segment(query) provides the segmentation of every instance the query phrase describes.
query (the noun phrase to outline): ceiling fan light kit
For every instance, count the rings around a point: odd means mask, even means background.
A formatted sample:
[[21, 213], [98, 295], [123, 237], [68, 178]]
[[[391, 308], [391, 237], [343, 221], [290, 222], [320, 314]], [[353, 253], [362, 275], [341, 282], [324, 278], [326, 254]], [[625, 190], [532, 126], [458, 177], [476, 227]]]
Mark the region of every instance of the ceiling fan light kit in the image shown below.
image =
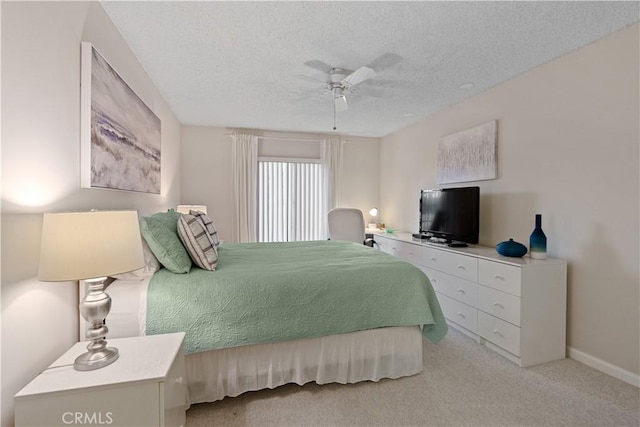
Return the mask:
[[[378, 72], [394, 65], [401, 61], [403, 58], [396, 54], [390, 53], [385, 53], [366, 66], [361, 67], [352, 72], [348, 70], [338, 67], [333, 67], [319, 60], [314, 60], [306, 61], [305, 65], [328, 74], [328, 81], [323, 84], [323, 88], [331, 93], [333, 99], [334, 121], [333, 130], [337, 130], [336, 123], [336, 116], [338, 111], [348, 110], [347, 95], [356, 91], [351, 89], [357, 85], [368, 80], [377, 75]], [[318, 80], [316, 79], [302, 75], [296, 75], [301, 79], [314, 82]]]

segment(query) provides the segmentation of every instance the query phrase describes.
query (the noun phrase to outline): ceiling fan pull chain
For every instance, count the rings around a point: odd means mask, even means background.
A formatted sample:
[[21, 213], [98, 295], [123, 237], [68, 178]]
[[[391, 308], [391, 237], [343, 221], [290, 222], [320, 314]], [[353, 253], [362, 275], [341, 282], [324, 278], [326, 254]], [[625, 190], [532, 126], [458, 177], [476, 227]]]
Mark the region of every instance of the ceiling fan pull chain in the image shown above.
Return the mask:
[[334, 99], [333, 106], [333, 117], [334, 121], [333, 130], [335, 131], [337, 129], [336, 126], [336, 106], [335, 101]]

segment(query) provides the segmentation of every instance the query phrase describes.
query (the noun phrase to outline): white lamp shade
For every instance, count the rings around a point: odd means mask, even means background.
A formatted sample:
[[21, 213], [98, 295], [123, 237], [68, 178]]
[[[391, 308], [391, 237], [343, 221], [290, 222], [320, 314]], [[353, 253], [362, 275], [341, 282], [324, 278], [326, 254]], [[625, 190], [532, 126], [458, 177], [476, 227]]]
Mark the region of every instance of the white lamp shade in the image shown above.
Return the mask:
[[205, 205], [178, 205], [177, 208], [177, 212], [184, 214], [188, 214], [191, 210], [203, 212], [205, 214], [207, 214], [207, 206]]
[[92, 211], [88, 212], [51, 213], [44, 214], [38, 279], [42, 281], [68, 281], [102, 277], [132, 271], [144, 266], [144, 260], [137, 211]]
[[372, 208], [369, 212], [369, 213], [372, 217], [376, 217], [378, 213], [378, 209], [374, 207], [375, 208]]

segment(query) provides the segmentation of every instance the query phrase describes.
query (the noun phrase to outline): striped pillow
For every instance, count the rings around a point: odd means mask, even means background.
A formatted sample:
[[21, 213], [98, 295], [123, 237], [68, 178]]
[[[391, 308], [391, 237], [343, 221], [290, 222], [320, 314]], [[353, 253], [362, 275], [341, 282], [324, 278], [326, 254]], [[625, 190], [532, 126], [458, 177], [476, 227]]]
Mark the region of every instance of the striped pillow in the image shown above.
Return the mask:
[[217, 251], [209, 234], [200, 219], [192, 215], [182, 214], [177, 225], [179, 237], [194, 263], [200, 268], [211, 271], [215, 270], [218, 260]]
[[197, 218], [202, 221], [202, 224], [205, 228], [211, 239], [213, 243], [216, 248], [220, 245], [220, 241], [217, 235], [217, 231], [213, 223], [209, 217], [204, 213], [200, 211], [191, 210], [189, 214]]

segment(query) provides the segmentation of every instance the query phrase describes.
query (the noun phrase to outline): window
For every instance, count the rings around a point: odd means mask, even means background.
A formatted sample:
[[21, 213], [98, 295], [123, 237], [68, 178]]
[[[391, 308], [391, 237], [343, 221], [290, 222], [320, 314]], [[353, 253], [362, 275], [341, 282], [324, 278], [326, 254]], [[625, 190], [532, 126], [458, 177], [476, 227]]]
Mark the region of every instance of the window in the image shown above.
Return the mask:
[[261, 159], [258, 164], [258, 242], [274, 242], [320, 240], [325, 238], [323, 229], [324, 225], [322, 200], [324, 192], [323, 165], [316, 160]]

